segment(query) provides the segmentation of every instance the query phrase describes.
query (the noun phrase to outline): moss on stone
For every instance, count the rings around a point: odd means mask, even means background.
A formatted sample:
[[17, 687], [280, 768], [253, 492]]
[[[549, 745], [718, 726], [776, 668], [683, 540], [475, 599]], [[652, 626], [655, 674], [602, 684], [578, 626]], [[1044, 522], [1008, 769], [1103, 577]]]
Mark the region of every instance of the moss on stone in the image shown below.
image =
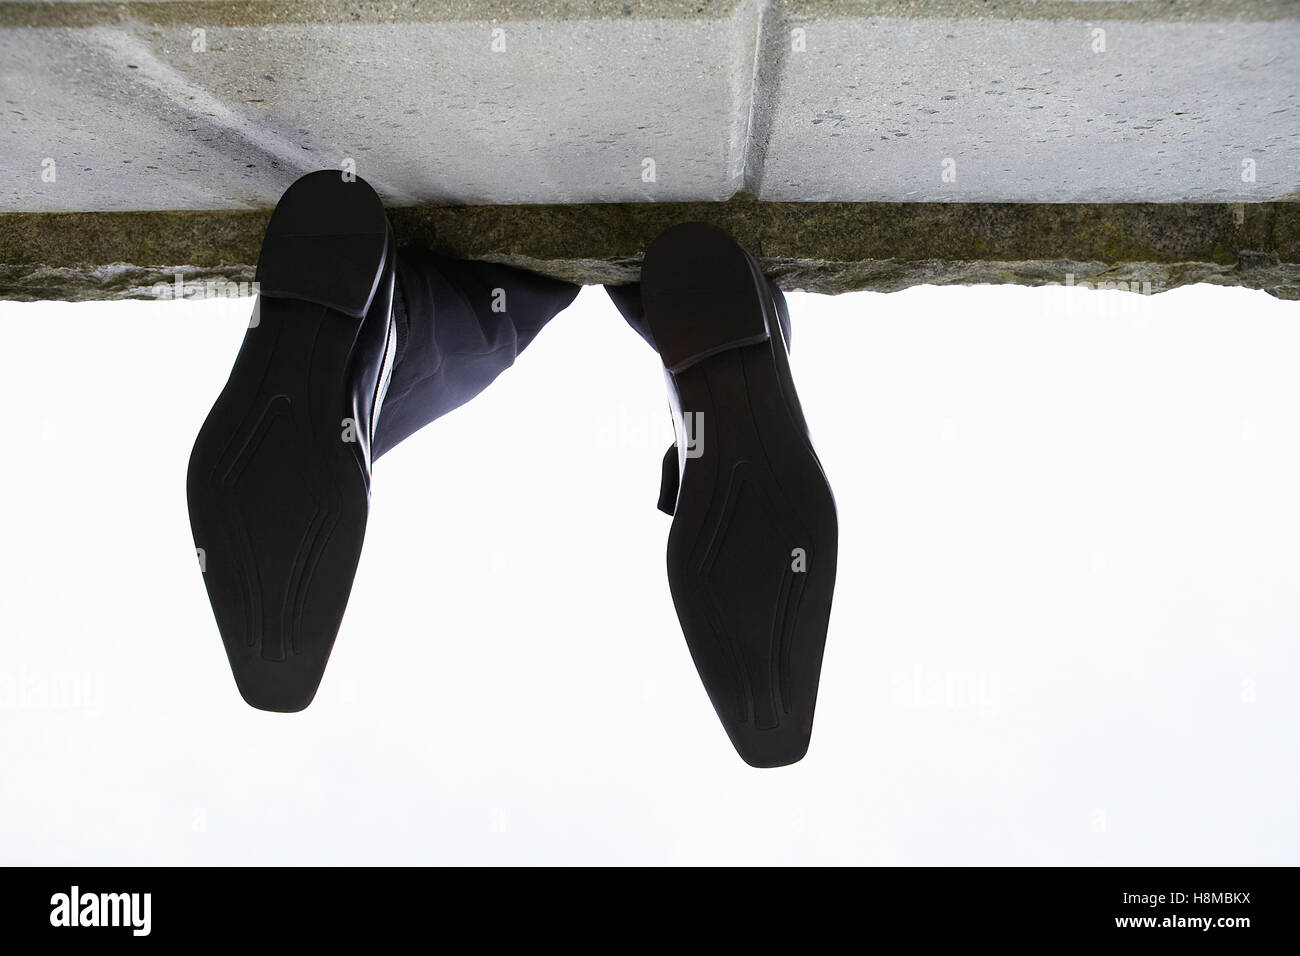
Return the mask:
[[[726, 203], [704, 203], [410, 207], [389, 210], [399, 242], [423, 245], [447, 256], [509, 263], [584, 284], [635, 282], [645, 248], [660, 231], [677, 222], [699, 220], [720, 225], [753, 251], [782, 286], [835, 294], [856, 289], [891, 290], [921, 283], [1060, 282], [1071, 271], [1079, 282], [1103, 274], [1118, 281], [1143, 278], [1160, 289], [1202, 280], [1260, 288], [1290, 299], [1300, 282], [1300, 203], [1197, 204], [768, 203], [743, 194]], [[11, 299], [83, 299], [149, 296], [148, 287], [179, 272], [187, 276], [220, 276], [234, 282], [250, 280], [269, 211], [0, 214], [0, 297]]]

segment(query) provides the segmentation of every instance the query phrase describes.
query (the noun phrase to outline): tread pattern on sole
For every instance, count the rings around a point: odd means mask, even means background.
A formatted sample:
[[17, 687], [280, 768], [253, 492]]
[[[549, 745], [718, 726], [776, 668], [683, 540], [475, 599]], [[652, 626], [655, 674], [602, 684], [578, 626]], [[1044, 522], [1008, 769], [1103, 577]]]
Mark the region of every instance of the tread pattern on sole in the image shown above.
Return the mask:
[[[701, 528], [704, 557], [697, 571], [698, 583], [712, 607], [710, 618], [718, 622], [731, 652], [728, 656], [737, 687], [743, 690], [735, 719], [761, 730], [771, 730], [791, 714], [790, 675], [791, 628], [797, 615], [802, 588], [795, 586], [797, 576], [792, 569], [791, 550], [812, 539], [808, 531], [791, 531], [786, 523], [797, 516], [777, 507], [758, 468], [746, 459], [735, 462], [722, 497], [721, 512], [713, 529]], [[767, 596], [768, 606], [760, 603]]]
[[[236, 372], [199, 435], [191, 462], [191, 516], [196, 542], [207, 549], [206, 583], [240, 688], [249, 702], [267, 709], [300, 709], [313, 695], [337, 631], [355, 570], [368, 512], [368, 490], [354, 450], [338, 438], [343, 400], [313, 405], [312, 372], [345, 362], [351, 333], [331, 312], [315, 305], [267, 303], [263, 307], [265, 345], [253, 345], [246, 378]], [[257, 352], [278, 356], [273, 363]]]
[[807, 435], [785, 358], [783, 337], [768, 334], [779, 323], [778, 308], [753, 260], [722, 231], [696, 223], [668, 229], [648, 250], [641, 276], [646, 315], [667, 370], [676, 422], [695, 421], [703, 447], [697, 457], [685, 457], [667, 553], [669, 581], [683, 632], [705, 687], [738, 753], [753, 766], [779, 766], [799, 760], [808, 747], [835, 577], [837, 526], [833, 496]]

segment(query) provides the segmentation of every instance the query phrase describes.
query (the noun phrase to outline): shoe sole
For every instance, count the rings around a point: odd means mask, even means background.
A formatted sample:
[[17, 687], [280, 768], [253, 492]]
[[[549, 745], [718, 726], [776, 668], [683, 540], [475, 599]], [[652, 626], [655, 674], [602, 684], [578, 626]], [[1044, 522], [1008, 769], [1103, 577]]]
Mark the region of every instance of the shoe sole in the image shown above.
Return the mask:
[[808, 437], [790, 375], [774, 301], [755, 261], [725, 233], [704, 224], [686, 224], [669, 229], [648, 249], [641, 274], [645, 313], [681, 406], [675, 410], [679, 437], [692, 435], [699, 456], [686, 455], [667, 551], [669, 585], [690, 652], [709, 696], [736, 750], [752, 767], [777, 767], [799, 761], [808, 749], [836, 572], [837, 520], [833, 496]]
[[294, 712], [309, 706], [319, 685], [347, 603], [363, 543], [369, 504], [369, 477], [355, 443], [345, 440], [349, 362], [357, 335], [382, 281], [391, 281], [391, 237], [380, 199], [364, 181], [344, 182], [338, 172], [320, 172], [300, 179], [285, 193], [272, 216], [259, 258], [257, 320], [249, 326], [229, 379], [200, 430], [191, 455], [188, 474], [188, 502], [195, 543], [203, 559], [205, 584], [240, 693], [248, 704], [267, 711]]

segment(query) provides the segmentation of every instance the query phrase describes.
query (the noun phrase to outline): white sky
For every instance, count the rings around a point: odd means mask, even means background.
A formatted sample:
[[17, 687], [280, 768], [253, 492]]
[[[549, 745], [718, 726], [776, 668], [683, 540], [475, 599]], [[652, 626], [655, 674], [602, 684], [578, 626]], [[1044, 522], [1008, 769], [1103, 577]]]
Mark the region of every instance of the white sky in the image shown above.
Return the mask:
[[655, 510], [660, 457], [671, 436], [659, 363], [597, 288], [586, 289], [489, 391], [378, 462], [368, 540], [346, 619], [316, 703], [300, 716], [252, 711], [237, 694], [196, 566], [184, 500], [188, 450], [237, 350], [251, 302], [0, 304], [0, 393], [8, 397], [10, 448], [0, 479], [0, 863], [503, 863], [1297, 864], [1300, 860], [1300, 650], [1300, 305], [1241, 290], [1197, 286], [1152, 296], [1021, 287], [919, 288], [894, 295], [792, 296], [795, 378], [840, 510], [839, 576], [811, 754], [791, 769], [753, 771], [734, 754], [699, 685], [663, 577], [668, 518]]

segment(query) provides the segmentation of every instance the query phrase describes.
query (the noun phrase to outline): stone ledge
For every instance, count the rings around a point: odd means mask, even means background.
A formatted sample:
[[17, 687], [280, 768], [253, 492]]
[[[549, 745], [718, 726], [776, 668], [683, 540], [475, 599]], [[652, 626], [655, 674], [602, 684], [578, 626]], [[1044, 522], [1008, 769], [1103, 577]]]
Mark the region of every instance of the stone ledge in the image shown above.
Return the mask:
[[[834, 294], [856, 290], [894, 291], [918, 284], [1020, 283], [1102, 282], [1159, 292], [1198, 281], [1260, 289], [1282, 298], [1300, 299], [1300, 203], [1209, 204], [933, 203], [764, 203], [744, 194], [726, 203], [685, 203], [408, 207], [389, 210], [400, 243], [420, 244], [445, 255], [507, 263], [584, 284], [634, 282], [645, 247], [661, 230], [678, 221], [703, 220], [723, 227], [754, 252], [783, 288]], [[183, 212], [0, 214], [0, 298], [20, 301], [155, 298], [156, 283], [172, 283], [178, 273], [189, 283], [211, 280], [250, 283], [269, 211], [184, 211]]]

